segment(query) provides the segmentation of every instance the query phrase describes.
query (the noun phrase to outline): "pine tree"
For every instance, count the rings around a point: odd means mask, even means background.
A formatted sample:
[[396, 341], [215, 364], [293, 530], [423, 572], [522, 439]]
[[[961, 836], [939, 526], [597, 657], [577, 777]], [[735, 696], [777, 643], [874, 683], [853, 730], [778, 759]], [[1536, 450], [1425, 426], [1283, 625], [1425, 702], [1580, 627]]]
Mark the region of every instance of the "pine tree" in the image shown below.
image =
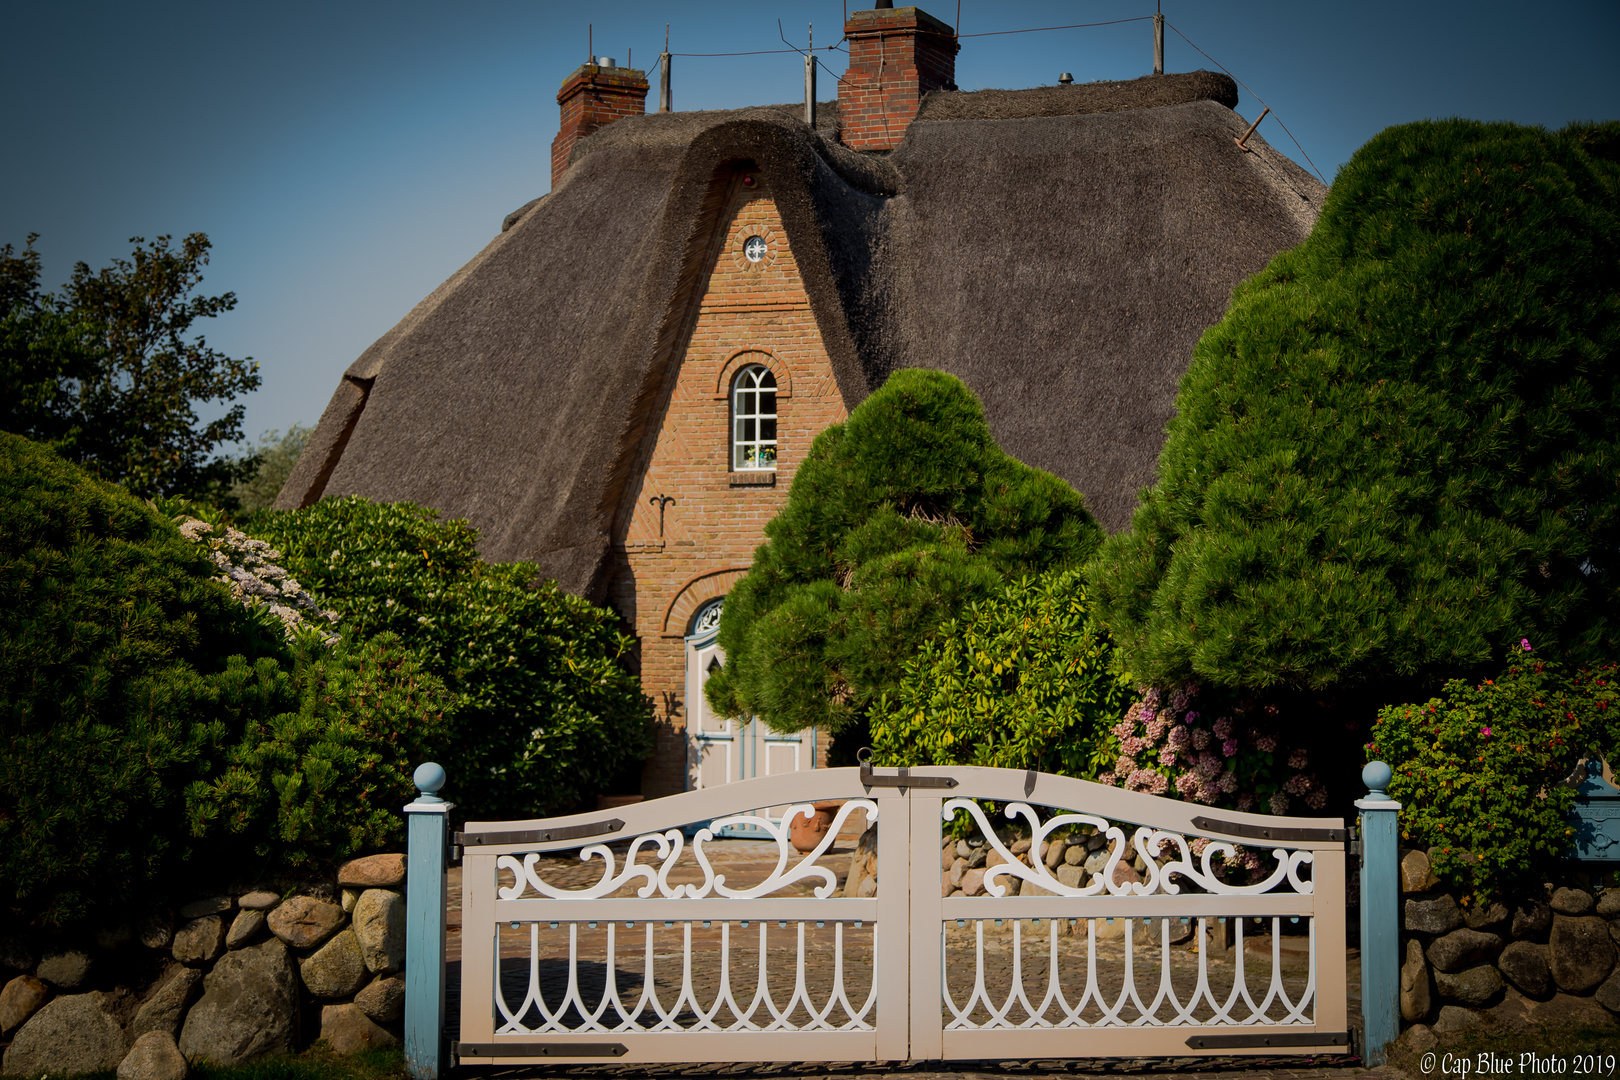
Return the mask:
[[856, 408], [847, 421], [819, 434], [798, 472], [784, 510], [766, 526], [767, 542], [756, 550], [751, 570], [727, 596], [718, 637], [728, 659], [706, 686], [709, 702], [727, 715], [755, 714], [776, 730], [793, 731], [815, 724], [835, 732], [862, 715], [884, 690], [898, 686], [905, 664], [938, 625], [1020, 576], [1082, 563], [1094, 553], [1103, 536], [1077, 493], [1051, 474], [1023, 465], [996, 446], [977, 398], [957, 378], [934, 371], [903, 370]]
[[1620, 345], [1620, 124], [1578, 125], [1554, 134], [1540, 128], [1451, 120], [1392, 127], [1365, 145], [1339, 174], [1311, 237], [1237, 290], [1226, 318], [1203, 336], [1181, 389], [1158, 472], [1128, 531], [1112, 538], [1088, 571], [1097, 597], [1133, 672], [1163, 686], [1195, 679], [1239, 692], [1355, 695], [1391, 681], [1434, 690], [1448, 677], [1484, 672], [1509, 644], [1527, 636], [1549, 654], [1580, 660], [1616, 655], [1620, 544], [1620, 384], [1615, 367]]

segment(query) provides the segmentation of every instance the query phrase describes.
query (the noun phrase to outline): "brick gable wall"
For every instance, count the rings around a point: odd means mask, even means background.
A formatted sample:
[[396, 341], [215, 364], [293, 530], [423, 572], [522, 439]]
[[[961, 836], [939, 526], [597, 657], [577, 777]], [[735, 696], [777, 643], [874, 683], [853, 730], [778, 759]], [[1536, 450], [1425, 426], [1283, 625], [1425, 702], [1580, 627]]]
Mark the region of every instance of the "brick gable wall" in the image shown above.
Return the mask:
[[[764, 526], [784, 505], [792, 479], [815, 434], [847, 416], [790, 244], [773, 200], [763, 186], [744, 187], [741, 173], [733, 178], [720, 232], [710, 250], [711, 268], [697, 287], [703, 291], [689, 337], [642, 462], [627, 489], [613, 551], [608, 600], [630, 623], [638, 640], [642, 689], [654, 699], [657, 747], [643, 774], [642, 792], [650, 798], [686, 790], [685, 636], [691, 616], [705, 599], [723, 595], [750, 565], [754, 548], [764, 540]], [[778, 386], [778, 456], [775, 474], [735, 473], [730, 468], [730, 387], [735, 374], [750, 363], [764, 364], [776, 374]], [[751, 264], [742, 253], [745, 240], [757, 234], [768, 242], [763, 261]], [[818, 764], [824, 764], [827, 739], [817, 739]]]

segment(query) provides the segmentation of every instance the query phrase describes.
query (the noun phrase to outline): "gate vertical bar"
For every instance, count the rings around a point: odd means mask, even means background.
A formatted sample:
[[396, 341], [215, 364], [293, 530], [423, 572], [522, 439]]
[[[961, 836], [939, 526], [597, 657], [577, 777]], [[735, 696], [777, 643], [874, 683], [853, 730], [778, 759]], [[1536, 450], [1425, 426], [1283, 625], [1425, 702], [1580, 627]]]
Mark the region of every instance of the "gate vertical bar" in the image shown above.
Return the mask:
[[909, 934], [910, 940], [910, 1057], [916, 1060], [940, 1060], [943, 1056], [942, 1013], [942, 952], [941, 865], [943, 797], [930, 795], [925, 788], [910, 795], [911, 839], [913, 848]]
[[467, 1043], [487, 1043], [493, 1040], [495, 1026], [494, 990], [498, 976], [497, 931], [495, 912], [498, 855], [468, 855], [462, 858], [463, 907], [462, 914], [460, 992], [461, 1008], [460, 1041]]
[[879, 808], [878, 881], [876, 897], [878, 902], [876, 965], [878, 1025], [875, 1054], [878, 1061], [905, 1061], [911, 1057], [909, 1043], [909, 1012], [906, 1004], [910, 998], [909, 954], [910, 942], [910, 808], [905, 789], [884, 788], [877, 798]]
[[416, 768], [413, 779], [419, 793], [417, 799], [403, 808], [408, 821], [405, 996], [404, 1043], [407, 1071], [414, 1080], [437, 1080], [445, 1071], [444, 1038], [446, 874], [448, 847], [448, 812], [452, 806], [437, 795], [447, 779], [444, 769], [431, 761]]
[[1348, 897], [1345, 856], [1342, 849], [1319, 850], [1314, 853], [1312, 874], [1314, 901], [1316, 983], [1317, 987], [1314, 1011], [1317, 1031], [1342, 1032], [1348, 1031], [1346, 933], [1346, 913]]
[[1399, 971], [1400, 957], [1398, 871], [1398, 814], [1401, 804], [1388, 796], [1385, 790], [1393, 776], [1392, 768], [1379, 760], [1365, 766], [1361, 775], [1370, 792], [1355, 804], [1361, 812], [1362, 861], [1360, 881], [1363, 1038], [1363, 1059], [1370, 1067], [1384, 1064], [1387, 1046], [1399, 1035]]

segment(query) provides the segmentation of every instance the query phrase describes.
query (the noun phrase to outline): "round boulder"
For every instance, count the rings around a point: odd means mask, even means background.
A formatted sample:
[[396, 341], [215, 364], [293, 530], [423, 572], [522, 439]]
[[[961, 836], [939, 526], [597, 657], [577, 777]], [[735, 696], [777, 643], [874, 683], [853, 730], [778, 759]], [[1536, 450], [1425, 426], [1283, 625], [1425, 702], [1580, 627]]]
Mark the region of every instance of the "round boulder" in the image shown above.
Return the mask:
[[1549, 965], [1554, 980], [1558, 987], [1568, 993], [1582, 994], [1593, 990], [1608, 977], [1615, 965], [1615, 947], [1610, 938], [1606, 921], [1594, 916], [1575, 917], [1555, 915], [1549, 942]]
[[322, 901], [312, 896], [303, 895], [290, 898], [272, 911], [268, 918], [268, 924], [272, 934], [295, 949], [310, 949], [323, 942], [345, 924], [346, 917], [340, 906]]
[[180, 928], [175, 934], [172, 946], [172, 954], [175, 960], [188, 966], [199, 967], [213, 961], [225, 951], [225, 921], [216, 913], [193, 919]]
[[1502, 940], [1494, 934], [1462, 928], [1434, 940], [1427, 949], [1427, 958], [1437, 969], [1447, 972], [1456, 972], [1479, 963], [1495, 959], [1502, 949]]
[[7, 1074], [22, 1076], [87, 1073], [116, 1069], [125, 1056], [126, 1044], [124, 1035], [116, 1019], [107, 1012], [100, 991], [56, 998], [38, 1011], [22, 1026], [5, 1052], [0, 1070]]
[[406, 925], [404, 898], [399, 893], [381, 889], [368, 889], [358, 898], [353, 911], [353, 926], [367, 968], [375, 973], [384, 974], [400, 970], [404, 966]]
[[1548, 996], [1553, 990], [1552, 976], [1547, 957], [1547, 946], [1527, 941], [1518, 941], [1510, 944], [1503, 950], [1497, 961], [1497, 966], [1507, 980], [1527, 996], [1539, 999]]
[[378, 854], [350, 861], [340, 868], [338, 874], [338, 885], [344, 887], [371, 888], [397, 888], [405, 881], [405, 856], [401, 854]]
[[1563, 887], [1555, 891], [1550, 901], [1549, 905], [1553, 912], [1568, 916], [1583, 916], [1592, 912], [1595, 906], [1595, 898], [1587, 891], [1575, 888]]
[[188, 1066], [172, 1035], [164, 1031], [149, 1031], [138, 1038], [117, 1069], [118, 1080], [184, 1080], [188, 1073]]
[[299, 964], [300, 974], [306, 988], [317, 998], [339, 998], [351, 995], [360, 988], [366, 977], [366, 965], [362, 956], [361, 946], [353, 930], [345, 929], [318, 950]]
[[187, 1013], [178, 1046], [189, 1062], [205, 1059], [219, 1065], [232, 1065], [269, 1053], [290, 1053], [298, 1042], [298, 976], [288, 949], [281, 940], [273, 938], [259, 945], [226, 953], [205, 978], [203, 997]]
[[1464, 922], [1461, 911], [1454, 898], [1446, 893], [1427, 900], [1409, 899], [1405, 902], [1404, 918], [1405, 930], [1434, 935], [1446, 934], [1463, 926]]
[[60, 990], [74, 990], [80, 987], [88, 977], [92, 964], [91, 957], [83, 950], [70, 949], [50, 953], [43, 957], [35, 973], [38, 978]]

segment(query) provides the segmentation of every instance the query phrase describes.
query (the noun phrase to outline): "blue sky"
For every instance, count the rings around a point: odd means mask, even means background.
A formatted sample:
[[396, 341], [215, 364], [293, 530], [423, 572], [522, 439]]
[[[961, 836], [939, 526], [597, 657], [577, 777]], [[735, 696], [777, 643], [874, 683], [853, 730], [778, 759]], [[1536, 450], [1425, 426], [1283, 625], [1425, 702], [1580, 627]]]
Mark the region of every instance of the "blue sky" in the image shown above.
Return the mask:
[[[503, 1], [277, 4], [5, 2], [0, 104], [8, 150], [0, 174], [0, 242], [18, 245], [37, 231], [49, 286], [61, 284], [79, 259], [98, 267], [129, 250], [128, 237], [207, 232], [215, 247], [203, 290], [238, 293], [238, 309], [204, 325], [211, 346], [260, 361], [265, 386], [247, 401], [249, 434], [317, 419], [344, 367], [497, 233], [504, 214], [549, 189], [549, 144], [558, 127], [557, 87], [587, 56], [588, 23], [597, 53], [650, 68], [668, 25], [675, 54], [782, 48], [776, 22], [800, 45], [810, 22], [821, 45], [838, 41], [844, 6], [825, 2], [700, 4], [507, 2]], [[1305, 3], [1274, 0], [1163, 0], [1167, 20], [1272, 106], [1303, 147], [1303, 154], [1269, 118], [1260, 131], [1298, 162], [1308, 155], [1328, 178], [1360, 145], [1387, 125], [1453, 115], [1559, 126], [1577, 119], [1620, 119], [1620, 3]], [[1022, 3], [962, 0], [957, 82], [965, 89], [1046, 85], [1068, 70], [1080, 81], [1136, 77], [1151, 70], [1151, 23], [975, 37], [983, 33], [1151, 15], [1154, 0]], [[677, 57], [672, 66], [676, 109], [719, 108], [796, 100], [803, 67], [796, 56]], [[1168, 71], [1213, 66], [1173, 31], [1166, 34]], [[957, 20], [956, 0], [922, 6], [948, 23]], [[1237, 110], [1251, 120], [1261, 109], [1246, 91]], [[843, 54], [821, 53], [840, 72]]]

